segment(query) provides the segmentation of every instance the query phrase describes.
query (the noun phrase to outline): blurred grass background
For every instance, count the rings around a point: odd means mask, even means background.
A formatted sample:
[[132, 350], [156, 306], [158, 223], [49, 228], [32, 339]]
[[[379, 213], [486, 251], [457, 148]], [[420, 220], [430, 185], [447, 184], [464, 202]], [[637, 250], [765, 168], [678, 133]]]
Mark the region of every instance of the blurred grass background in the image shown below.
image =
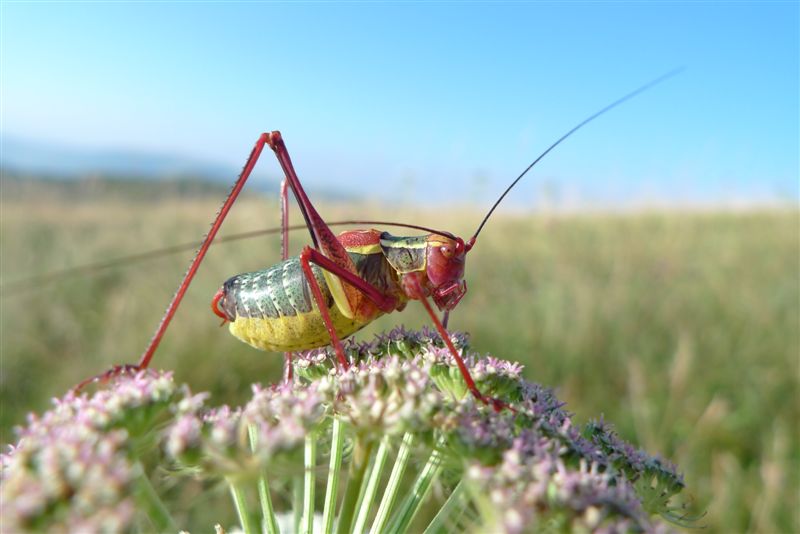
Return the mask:
[[[800, 217], [796, 208], [729, 211], [659, 211], [622, 214], [522, 215], [500, 209], [483, 232], [466, 265], [469, 292], [451, 318], [451, 328], [471, 333], [473, 349], [525, 363], [528, 378], [556, 388], [580, 423], [603, 414], [625, 438], [676, 463], [685, 474], [692, 510], [707, 513], [696, 523], [711, 532], [797, 532], [800, 473], [798, 354], [800, 347]], [[49, 182], [4, 180], [1, 204], [2, 280], [0, 427], [3, 444], [16, 440], [10, 428], [23, 422], [27, 411], [45, 411], [51, 397], [63, 395], [74, 383], [118, 363], [133, 363], [139, 358], [191, 257], [189, 252], [91, 276], [72, 277], [10, 294], [7, 285], [27, 276], [201, 238], [226, 189], [215, 186], [118, 181]], [[274, 382], [281, 376], [282, 357], [253, 350], [230, 336], [209, 309], [210, 298], [226, 277], [272, 264], [280, 259], [278, 237], [264, 237], [213, 247], [156, 355], [154, 367], [175, 370], [177, 380], [213, 393], [213, 404], [238, 403], [248, 397], [251, 381]], [[321, 204], [320, 211], [327, 220], [360, 217], [421, 223], [469, 237], [484, 211], [469, 206], [442, 211], [355, 202]], [[249, 194], [238, 203], [223, 227], [223, 235], [268, 226], [279, 221], [276, 200]], [[412, 303], [403, 313], [382, 317], [360, 337], [403, 323], [412, 328], [427, 324], [421, 307]], [[307, 232], [292, 233], [293, 253], [308, 241]], [[293, 211], [293, 223], [301, 222], [299, 211]]]

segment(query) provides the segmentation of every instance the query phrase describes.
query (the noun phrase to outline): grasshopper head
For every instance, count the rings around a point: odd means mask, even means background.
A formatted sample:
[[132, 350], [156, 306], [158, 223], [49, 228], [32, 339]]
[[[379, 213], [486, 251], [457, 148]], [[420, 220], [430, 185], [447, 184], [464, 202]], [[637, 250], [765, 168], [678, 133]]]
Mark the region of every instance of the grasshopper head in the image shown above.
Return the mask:
[[435, 303], [441, 311], [450, 311], [455, 307], [467, 291], [466, 283], [463, 279], [466, 253], [468, 249], [464, 242], [461, 238], [452, 239], [439, 235], [433, 234], [428, 238], [427, 249], [426, 273], [430, 292]]

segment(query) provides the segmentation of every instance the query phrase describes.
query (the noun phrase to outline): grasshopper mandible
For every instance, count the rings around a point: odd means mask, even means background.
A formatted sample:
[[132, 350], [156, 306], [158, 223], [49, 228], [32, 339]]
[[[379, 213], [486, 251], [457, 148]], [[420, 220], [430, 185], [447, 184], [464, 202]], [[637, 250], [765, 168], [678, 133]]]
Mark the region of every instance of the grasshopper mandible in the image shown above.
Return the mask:
[[[457, 365], [470, 393], [478, 400], [498, 410], [509, 406], [503, 401], [486, 397], [478, 389], [466, 365], [450, 339], [446, 328], [448, 315], [468, 291], [463, 277], [466, 257], [492, 213], [513, 187], [549, 152], [582, 127], [608, 111], [677, 73], [680, 69], [664, 74], [609, 104], [580, 122], [543, 151], [503, 192], [488, 211], [473, 235], [467, 241], [448, 232], [414, 225], [395, 225], [429, 232], [423, 236], [400, 237], [376, 229], [346, 231], [336, 236], [309, 200], [298, 177], [281, 134], [277, 131], [261, 134], [171, 301], [152, 338], [137, 364], [116, 366], [104, 374], [80, 382], [76, 390], [97, 379], [106, 379], [122, 372], [147, 368], [166, 330], [208, 249], [266, 146], [274, 152], [284, 174], [281, 186], [282, 262], [260, 271], [241, 274], [228, 279], [212, 298], [212, 311], [229, 324], [231, 333], [256, 348], [286, 352], [285, 379], [291, 380], [291, 352], [333, 345], [341, 370], [349, 367], [341, 341], [385, 313], [403, 310], [410, 299], [420, 301]], [[288, 258], [288, 189], [294, 194], [310, 234], [313, 246], [306, 245], [298, 257]], [[439, 318], [429, 299], [444, 316]]]

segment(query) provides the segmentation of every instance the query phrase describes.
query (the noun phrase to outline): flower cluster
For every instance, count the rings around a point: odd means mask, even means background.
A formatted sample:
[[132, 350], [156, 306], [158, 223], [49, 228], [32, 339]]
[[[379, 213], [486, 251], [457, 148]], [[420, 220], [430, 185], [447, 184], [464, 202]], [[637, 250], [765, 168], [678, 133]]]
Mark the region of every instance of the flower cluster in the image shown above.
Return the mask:
[[525, 431], [514, 442], [512, 446], [504, 451], [502, 460], [498, 465], [489, 467], [475, 462], [467, 471], [467, 479], [482, 491], [475, 496], [484, 524], [492, 530], [514, 533], [552, 528], [565, 531], [594, 531], [603, 530], [612, 532], [655, 531], [655, 526], [644, 512], [633, 488], [625, 479], [581, 458], [575, 467], [559, 451], [556, 443], [532, 431]]
[[342, 373], [326, 377], [322, 382], [331, 395], [332, 406], [337, 414], [360, 432], [377, 435], [397, 435], [407, 431], [424, 432], [430, 428], [433, 413], [439, 409], [441, 404], [440, 396], [431, 390], [431, 383], [428, 366], [418, 357], [408, 360], [403, 360], [396, 356], [389, 356], [383, 359], [359, 363]]
[[28, 531], [122, 531], [130, 526], [135, 514], [134, 495], [144, 481], [141, 465], [135, 461], [137, 450], [158, 439], [157, 428], [171, 420], [170, 407], [181, 402], [190, 402], [192, 398], [187, 389], [176, 387], [170, 374], [139, 373], [116, 382], [113, 388], [101, 391], [92, 396], [69, 394], [62, 399], [53, 401], [54, 407], [41, 417], [30, 415], [26, 427], [18, 429], [19, 443], [2, 456], [2, 483], [0, 494], [3, 528], [9, 532]]
[[[491, 530], [515, 533], [550, 528], [561, 530], [654, 531], [664, 528], [657, 515], [669, 516], [683, 482], [673, 466], [625, 443], [602, 420], [578, 428], [552, 391], [523, 379], [521, 365], [469, 352], [465, 335], [452, 336], [482, 394], [502, 400], [508, 407], [499, 411], [471, 395], [451, 355], [436, 332], [396, 329], [368, 343], [348, 343], [345, 350], [353, 364], [345, 371], [338, 370], [329, 349], [303, 353], [296, 357], [293, 383], [266, 387], [254, 385], [252, 399], [241, 408], [207, 406], [208, 395], [192, 395], [186, 387], [176, 387], [169, 374], [145, 373], [122, 377], [92, 397], [68, 395], [41, 418], [32, 417], [20, 434], [20, 443], [3, 457], [2, 488], [4, 525], [13, 530], [134, 530], [141, 524], [162, 530], [205, 526], [176, 524], [175, 517], [188, 518], [169, 501], [175, 485], [190, 480], [229, 483], [240, 527], [246, 532], [256, 530], [255, 513], [247, 502], [260, 502], [261, 524], [270, 530], [288, 522], [291, 529], [331, 532], [335, 523], [339, 530], [406, 531], [426, 528], [416, 512], [437, 503], [437, 495], [449, 495], [428, 528]], [[322, 474], [328, 475], [322, 510], [314, 494]], [[172, 479], [167, 483], [152, 475], [157, 472]], [[234, 520], [219, 511], [220, 522]]]
[[316, 384], [303, 387], [287, 384], [265, 388], [257, 384], [252, 386], [253, 398], [242, 408], [232, 409], [227, 406], [208, 408], [201, 404], [179, 413], [174, 424], [166, 431], [165, 450], [183, 468], [198, 468], [224, 476], [244, 475], [270, 466], [283, 454], [291, 456], [301, 448], [307, 435], [317, 427], [328, 409]]

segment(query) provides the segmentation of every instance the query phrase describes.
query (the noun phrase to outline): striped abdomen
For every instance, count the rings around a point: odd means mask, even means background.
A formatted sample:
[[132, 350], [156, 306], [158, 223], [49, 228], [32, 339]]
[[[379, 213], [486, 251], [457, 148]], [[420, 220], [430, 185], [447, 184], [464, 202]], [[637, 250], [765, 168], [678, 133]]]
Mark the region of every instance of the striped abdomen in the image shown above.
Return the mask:
[[[256, 348], [273, 351], [291, 351], [311, 349], [329, 344], [330, 339], [308, 283], [303, 274], [299, 258], [291, 258], [264, 270], [236, 275], [223, 284], [223, 296], [218, 303], [218, 308], [230, 319], [230, 330], [233, 335]], [[397, 276], [382, 254], [365, 254], [349, 253], [360, 275], [382, 291], [397, 292]], [[352, 334], [376, 318], [379, 314], [364, 320], [351, 319], [344, 316], [336, 305], [320, 268], [312, 264], [313, 273], [320, 287], [336, 331], [343, 338]]]

